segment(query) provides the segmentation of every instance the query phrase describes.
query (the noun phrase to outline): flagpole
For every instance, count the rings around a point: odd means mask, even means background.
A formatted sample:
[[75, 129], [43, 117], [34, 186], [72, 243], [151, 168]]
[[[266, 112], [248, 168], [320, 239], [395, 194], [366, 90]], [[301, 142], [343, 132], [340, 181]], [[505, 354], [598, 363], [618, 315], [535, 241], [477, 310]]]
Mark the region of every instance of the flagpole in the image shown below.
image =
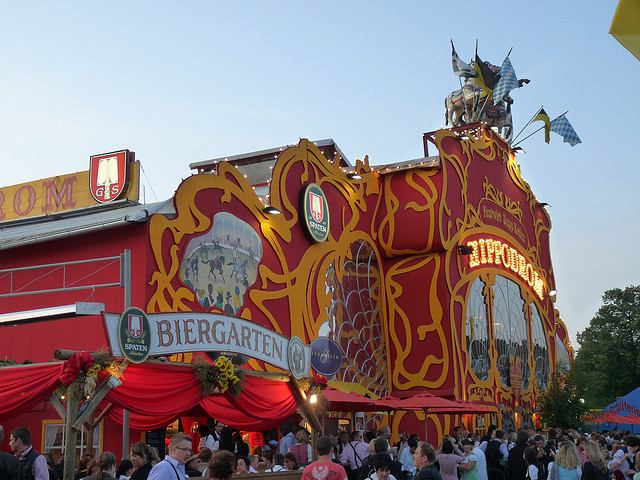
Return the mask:
[[541, 130], [546, 126], [544, 125], [543, 125], [533, 132], [524, 138], [519, 142], [515, 144], [514, 144], [510, 147], [513, 149], [523, 142], [523, 141], [527, 139], [536, 133]]
[[543, 108], [543, 106], [542, 105], [539, 109], [531, 118], [527, 123], [520, 131], [515, 137], [512, 141], [513, 143], [519, 137], [526, 128], [540, 112]]
[[[533, 135], [545, 127], [545, 125], [544, 125], [539, 128], [526, 137], [524, 138], [519, 142], [511, 146], [514, 148], [525, 140]], [[569, 112], [567, 111], [565, 111], [565, 112], [558, 116], [552, 120], [550, 121], [552, 122], [556, 120], [567, 113]], [[532, 121], [528, 122], [531, 123], [531, 122]]]

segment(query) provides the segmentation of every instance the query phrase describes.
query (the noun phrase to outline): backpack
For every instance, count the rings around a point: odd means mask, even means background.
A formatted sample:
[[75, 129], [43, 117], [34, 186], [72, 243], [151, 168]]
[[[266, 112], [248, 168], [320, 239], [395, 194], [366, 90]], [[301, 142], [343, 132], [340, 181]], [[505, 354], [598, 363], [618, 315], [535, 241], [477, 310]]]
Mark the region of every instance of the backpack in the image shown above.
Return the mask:
[[500, 441], [496, 440], [490, 440], [487, 444], [485, 455], [486, 455], [487, 467], [490, 468], [500, 468], [500, 461], [503, 459], [502, 454], [500, 451]]

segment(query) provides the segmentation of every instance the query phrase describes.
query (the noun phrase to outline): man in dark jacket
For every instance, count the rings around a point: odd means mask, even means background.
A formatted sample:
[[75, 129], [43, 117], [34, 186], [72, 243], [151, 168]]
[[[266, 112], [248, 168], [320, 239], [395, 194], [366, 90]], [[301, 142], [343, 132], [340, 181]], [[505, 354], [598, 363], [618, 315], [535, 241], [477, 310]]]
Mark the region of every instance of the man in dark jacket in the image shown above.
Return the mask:
[[507, 463], [507, 478], [510, 480], [525, 480], [527, 472], [527, 466], [523, 456], [524, 452], [528, 445], [527, 444], [529, 437], [529, 433], [523, 429], [518, 431], [516, 443], [509, 453]]
[[[0, 450], [0, 480], [19, 480], [19, 460], [14, 456]], [[4, 439], [4, 430], [2, 425], [0, 425], [0, 444]]]
[[436, 459], [436, 452], [432, 445], [427, 443], [420, 443], [418, 446], [414, 454], [414, 465], [416, 466], [417, 470], [414, 480], [442, 480], [442, 477], [434, 463]]

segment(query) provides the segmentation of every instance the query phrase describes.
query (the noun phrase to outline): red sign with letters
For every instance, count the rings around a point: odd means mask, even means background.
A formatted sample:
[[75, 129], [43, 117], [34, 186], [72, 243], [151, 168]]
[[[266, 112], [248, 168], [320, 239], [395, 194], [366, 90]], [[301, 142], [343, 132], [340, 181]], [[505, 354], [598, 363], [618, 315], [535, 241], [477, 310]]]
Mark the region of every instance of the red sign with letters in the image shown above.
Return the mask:
[[109, 203], [119, 198], [125, 188], [129, 159], [129, 150], [114, 152], [92, 156], [90, 158], [90, 190], [93, 197], [98, 203]]

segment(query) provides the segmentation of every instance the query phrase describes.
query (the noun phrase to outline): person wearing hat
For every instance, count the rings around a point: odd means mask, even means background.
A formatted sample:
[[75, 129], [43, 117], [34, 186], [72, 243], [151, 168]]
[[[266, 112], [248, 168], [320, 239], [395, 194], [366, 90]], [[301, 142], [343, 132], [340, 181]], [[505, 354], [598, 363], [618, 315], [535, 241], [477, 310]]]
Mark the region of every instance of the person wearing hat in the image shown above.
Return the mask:
[[226, 296], [226, 302], [224, 306], [224, 311], [230, 315], [234, 315], [235, 314], [235, 310], [231, 303], [232, 296], [231, 292], [227, 291]]
[[200, 457], [196, 453], [192, 452], [185, 464], [185, 472], [188, 478], [195, 477], [201, 477], [203, 473], [199, 470], [200, 464]]

